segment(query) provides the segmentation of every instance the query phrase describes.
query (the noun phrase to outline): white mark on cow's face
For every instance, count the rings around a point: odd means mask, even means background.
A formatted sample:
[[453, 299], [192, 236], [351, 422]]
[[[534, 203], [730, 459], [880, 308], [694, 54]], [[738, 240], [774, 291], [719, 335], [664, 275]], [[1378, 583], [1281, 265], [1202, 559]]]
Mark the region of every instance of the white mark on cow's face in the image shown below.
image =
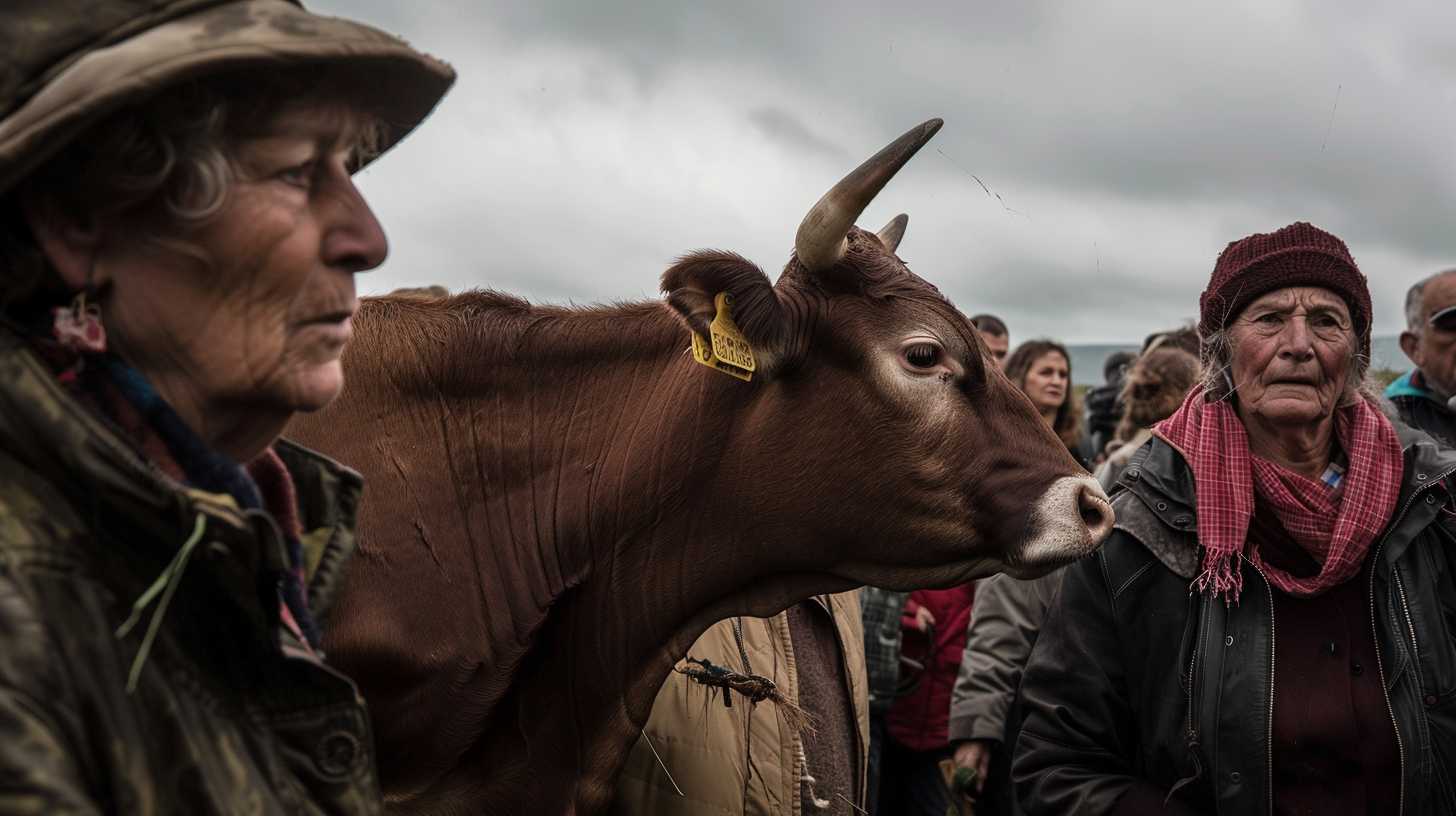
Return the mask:
[[1018, 552], [1011, 553], [1007, 559], [1007, 572], [1018, 577], [1033, 577], [1094, 551], [1109, 532], [1113, 523], [1113, 512], [1104, 492], [1096, 481], [1087, 476], [1070, 476], [1057, 479], [1035, 503], [1027, 523], [1026, 535]]
[[871, 348], [872, 368], [883, 386], [903, 388], [907, 386], [913, 389], [942, 384], [964, 384], [967, 379], [981, 376], [980, 367], [969, 363], [973, 356], [979, 361], [979, 350], [967, 347], [951, 326], [939, 325], [936, 320], [918, 321], [895, 327], [877, 327]]
[[929, 325], [912, 325], [880, 331], [869, 350], [865, 374], [869, 387], [900, 407], [901, 416], [923, 429], [934, 426], [949, 434], [956, 423], [965, 398], [962, 388], [968, 379], [975, 376], [964, 362], [965, 353], [963, 344], [956, 342], [954, 334]]

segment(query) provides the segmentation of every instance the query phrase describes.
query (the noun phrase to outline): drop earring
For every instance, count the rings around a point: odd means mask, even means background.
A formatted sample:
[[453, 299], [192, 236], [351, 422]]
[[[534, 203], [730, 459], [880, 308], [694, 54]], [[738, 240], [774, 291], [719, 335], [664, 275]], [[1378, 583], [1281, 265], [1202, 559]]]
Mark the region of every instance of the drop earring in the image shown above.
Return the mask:
[[55, 338], [62, 346], [78, 352], [100, 354], [106, 351], [106, 336], [99, 305], [96, 300], [96, 289], [89, 276], [85, 286], [75, 297], [69, 305], [56, 307], [54, 311], [53, 333]]

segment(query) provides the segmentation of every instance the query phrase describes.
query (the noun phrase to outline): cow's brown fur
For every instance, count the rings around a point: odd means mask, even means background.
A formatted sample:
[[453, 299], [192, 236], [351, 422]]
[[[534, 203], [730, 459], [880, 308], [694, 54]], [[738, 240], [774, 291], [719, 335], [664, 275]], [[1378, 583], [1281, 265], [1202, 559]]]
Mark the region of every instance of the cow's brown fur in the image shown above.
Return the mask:
[[[447, 298], [389, 297], [365, 302], [346, 358], [347, 386], [334, 407], [296, 423], [289, 434], [362, 470], [368, 481], [357, 557], [325, 641], [332, 660], [358, 681], [374, 712], [381, 773], [390, 801], [400, 810], [431, 813], [556, 814], [596, 812], [610, 800], [613, 779], [672, 664], [710, 623], [735, 614], [770, 615], [811, 594], [871, 583], [900, 587], [946, 585], [1015, 564], [1029, 505], [1054, 480], [1080, 471], [1025, 398], [990, 365], [973, 328], [933, 287], [913, 275], [869, 233], [853, 230], [848, 257], [829, 273], [808, 273], [792, 260], [776, 287], [752, 264], [727, 252], [690, 255], [663, 276], [670, 307], [658, 302], [581, 309], [533, 306], [510, 296], [480, 291]], [[704, 329], [717, 291], [734, 293], [737, 321], [767, 364], [750, 384], [699, 367], [688, 355], [685, 323]], [[882, 363], [901, 333], [915, 327], [936, 332], [966, 375], [906, 385]]]

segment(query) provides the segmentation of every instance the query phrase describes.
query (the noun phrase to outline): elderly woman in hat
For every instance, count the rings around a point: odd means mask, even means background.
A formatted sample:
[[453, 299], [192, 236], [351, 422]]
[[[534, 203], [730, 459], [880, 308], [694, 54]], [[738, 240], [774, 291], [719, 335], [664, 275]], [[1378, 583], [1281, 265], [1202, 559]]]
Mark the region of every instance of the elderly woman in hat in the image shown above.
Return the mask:
[[1119, 480], [1116, 531], [1097, 555], [1069, 567], [1024, 676], [1021, 692], [1025, 715], [1012, 770], [1026, 813], [1456, 814], [1456, 543], [1451, 510], [1456, 454], [1384, 416], [1364, 382], [1370, 340], [1371, 302], [1365, 279], [1341, 240], [1305, 223], [1232, 242], [1220, 256], [1200, 303], [1205, 379], [1129, 463]]
[[367, 715], [351, 683], [323, 663], [318, 631], [349, 552], [360, 479], [350, 471], [276, 439], [291, 416], [324, 406], [341, 388], [340, 357], [356, 302], [353, 276], [384, 261], [386, 238], [350, 175], [422, 121], [454, 79], [449, 67], [368, 26], [314, 15], [285, 0], [79, 0], [0, 11], [0, 246], [0, 813], [368, 813], [381, 809]]

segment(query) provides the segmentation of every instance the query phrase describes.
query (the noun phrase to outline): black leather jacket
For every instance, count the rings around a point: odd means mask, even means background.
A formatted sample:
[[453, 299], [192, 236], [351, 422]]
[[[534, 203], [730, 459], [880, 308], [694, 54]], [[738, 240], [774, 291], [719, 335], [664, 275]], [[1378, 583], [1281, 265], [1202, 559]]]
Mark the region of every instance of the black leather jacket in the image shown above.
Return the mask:
[[[1270, 586], [1258, 570], [1245, 561], [1242, 599], [1233, 607], [1188, 589], [1200, 560], [1192, 476], [1181, 456], [1156, 437], [1138, 452], [1121, 478], [1114, 500], [1116, 529], [1101, 551], [1067, 568], [1059, 601], [1051, 609], [1024, 676], [1021, 692], [1025, 716], [1012, 772], [1027, 814], [1094, 814], [1110, 812], [1125, 794], [1130, 802], [1171, 803], [1171, 813], [1259, 814], [1273, 812], [1271, 743], [1275, 625]], [[1456, 487], [1456, 451], [1437, 446], [1426, 434], [1396, 424], [1406, 459], [1395, 516], [1370, 551], [1373, 568], [1356, 580], [1368, 580], [1371, 618], [1379, 650], [1379, 667], [1396, 727], [1400, 750], [1402, 814], [1456, 814], [1456, 600], [1456, 535], [1449, 526]]]

